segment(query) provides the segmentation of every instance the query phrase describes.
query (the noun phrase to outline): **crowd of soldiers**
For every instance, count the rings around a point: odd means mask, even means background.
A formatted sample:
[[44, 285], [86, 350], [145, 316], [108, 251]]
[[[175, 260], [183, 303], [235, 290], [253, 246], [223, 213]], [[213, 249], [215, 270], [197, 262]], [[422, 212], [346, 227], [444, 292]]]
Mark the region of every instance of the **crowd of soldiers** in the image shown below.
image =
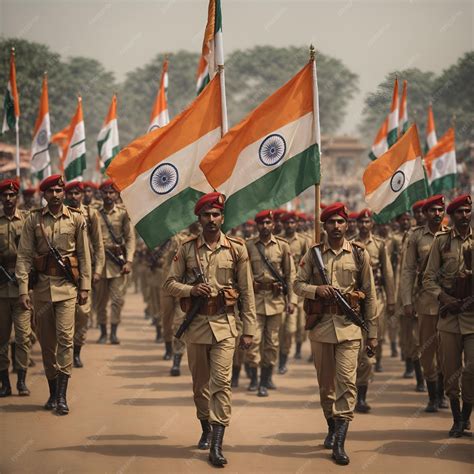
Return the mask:
[[[474, 393], [474, 304], [472, 290], [472, 203], [469, 195], [458, 196], [446, 207], [444, 195], [437, 195], [416, 203], [389, 224], [376, 224], [370, 209], [350, 213], [342, 202], [321, 207], [321, 243], [314, 244], [314, 219], [301, 212], [267, 209], [227, 234], [221, 231], [224, 221], [225, 196], [215, 192], [205, 195], [195, 204], [196, 223], [151, 251], [137, 238], [113, 181], [105, 180], [99, 187], [89, 182], [64, 182], [59, 174], [43, 180], [39, 189], [46, 205], [35, 208], [25, 198], [23, 208], [18, 205], [19, 183], [13, 180], [1, 181], [0, 242], [0, 398], [11, 395], [8, 352], [11, 330], [14, 325], [16, 349], [13, 362], [17, 366], [19, 395], [30, 395], [25, 380], [34, 332], [38, 336], [50, 392], [45, 408], [60, 414], [68, 414], [66, 391], [73, 367], [82, 368], [81, 351], [94, 315], [100, 331], [99, 343], [120, 344], [117, 333], [128, 284], [144, 294], [145, 314], [156, 329], [156, 341], [165, 345], [164, 360], [171, 360], [170, 376], [180, 376], [183, 354], [187, 352], [197, 417], [202, 427], [198, 448], [209, 451], [209, 462], [218, 467], [228, 463], [222, 452], [224, 433], [231, 420], [231, 391], [239, 386], [242, 366], [249, 380], [247, 389], [263, 398], [277, 388], [272, 377], [276, 369], [281, 376], [291, 370], [290, 357], [301, 360], [303, 343], [308, 338], [319, 385], [321, 405], [329, 429], [324, 444], [337, 464], [349, 464], [344, 444], [354, 413], [369, 413], [372, 408], [367, 402], [368, 387], [378, 372], [383, 372], [383, 349], [389, 342], [390, 356], [405, 361], [404, 378], [416, 378], [415, 391], [428, 393], [427, 414], [450, 407], [454, 418], [449, 437], [460, 437], [468, 432]], [[107, 324], [107, 307], [110, 300], [110, 333]], [[177, 329], [185, 329], [183, 338], [174, 337]]]

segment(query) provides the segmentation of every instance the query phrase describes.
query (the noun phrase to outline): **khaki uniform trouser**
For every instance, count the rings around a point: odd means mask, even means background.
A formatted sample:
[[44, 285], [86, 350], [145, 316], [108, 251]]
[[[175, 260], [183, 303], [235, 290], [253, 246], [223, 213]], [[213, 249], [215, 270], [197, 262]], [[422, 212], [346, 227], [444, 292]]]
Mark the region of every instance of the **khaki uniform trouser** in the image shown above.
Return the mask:
[[8, 358], [10, 337], [13, 325], [15, 332], [16, 354], [14, 362], [20, 369], [27, 370], [29, 361], [29, 355], [32, 343], [31, 316], [31, 311], [21, 309], [19, 302], [19, 298], [1, 298], [0, 299], [0, 371], [8, 370], [10, 362]]
[[150, 315], [154, 321], [155, 325], [161, 325], [160, 308], [160, 288], [155, 286], [150, 288], [149, 297], [149, 303]]
[[176, 299], [168, 294], [161, 288], [161, 295], [160, 300], [161, 306], [162, 330], [163, 338], [165, 342], [172, 342], [174, 334], [173, 333], [173, 322], [176, 304]]
[[386, 302], [385, 295], [382, 290], [377, 290], [376, 295], [376, 311], [378, 328], [377, 331], [378, 344], [375, 350], [375, 358], [379, 360], [382, 356], [383, 342], [384, 338], [386, 322]]
[[437, 329], [438, 317], [437, 315], [428, 315], [418, 314], [419, 334], [419, 347], [420, 361], [423, 369], [423, 373], [426, 380], [432, 382], [437, 380], [440, 370], [440, 366], [438, 356], [438, 333]]
[[246, 358], [246, 350], [241, 348], [239, 344], [240, 339], [243, 333], [243, 325], [241, 319], [236, 314], [236, 318], [235, 318], [238, 335], [236, 339], [236, 343], [233, 358], [233, 366], [240, 367], [245, 362]]
[[115, 278], [101, 278], [96, 286], [97, 318], [98, 324], [107, 324], [107, 305], [110, 298], [111, 303], [111, 324], [120, 324], [121, 320], [121, 313], [124, 303], [124, 295], [126, 288], [126, 275], [122, 275]]
[[91, 312], [91, 305], [90, 294], [86, 304], [81, 306], [76, 304], [75, 314], [74, 333], [74, 337], [73, 341], [75, 346], [81, 346], [85, 345], [87, 333], [89, 320]]
[[229, 426], [231, 414], [231, 383], [232, 365], [235, 343], [235, 338], [231, 337], [218, 342], [214, 341], [212, 344], [187, 343], [188, 364], [192, 375], [194, 400], [198, 420], [209, 420], [209, 422]]
[[[180, 309], [179, 303], [175, 305], [173, 321], [173, 335], [174, 335], [183, 321], [185, 317], [185, 313]], [[173, 336], [173, 354], [184, 354], [186, 347], [185, 336], [178, 339]]]
[[290, 352], [292, 340], [296, 332], [296, 317], [297, 319], [296, 306], [293, 314], [289, 314], [285, 311], [282, 316], [283, 320], [279, 332], [279, 336], [280, 352], [283, 354], [288, 355]]
[[338, 418], [350, 421], [353, 419], [353, 411], [355, 406], [356, 396], [356, 378], [357, 362], [361, 344], [361, 340], [353, 340], [334, 344], [311, 341], [311, 346], [314, 362], [316, 369], [318, 382], [320, 393], [320, 401], [326, 419], [331, 417]]
[[296, 326], [295, 343], [303, 343], [306, 339], [307, 335], [306, 334], [306, 330], [304, 329], [306, 321], [305, 314], [303, 308], [304, 298], [298, 298], [298, 302], [296, 312]]
[[400, 344], [402, 349], [402, 353], [405, 358], [409, 358], [413, 360], [419, 359], [419, 319], [416, 317], [406, 317], [403, 313], [400, 317]]
[[38, 335], [42, 351], [42, 356], [46, 377], [50, 380], [55, 379], [59, 372], [70, 376], [72, 371], [73, 347], [74, 323], [75, 316], [76, 298], [72, 298], [58, 302], [36, 301], [34, 303], [38, 328]]
[[398, 316], [396, 312], [392, 315], [387, 315], [386, 327], [385, 329], [388, 335], [388, 338], [391, 343], [396, 343], [397, 341], [397, 336], [399, 333], [399, 320]]
[[246, 360], [251, 367], [257, 367], [260, 365], [263, 367], [272, 367], [276, 364], [279, 346], [279, 332], [282, 321], [282, 313], [270, 316], [259, 314], [257, 314], [257, 322], [255, 334], [250, 348], [247, 352]]
[[[450, 399], [457, 399], [462, 392], [462, 401], [469, 403], [474, 403], [474, 333], [464, 335], [442, 331], [439, 331], [440, 353], [441, 366], [444, 380], [445, 392]], [[464, 352], [464, 366], [462, 358]]]
[[356, 381], [356, 386], [368, 386], [373, 377], [373, 364], [371, 358], [368, 357], [366, 349], [367, 345], [367, 336], [364, 334], [362, 339], [358, 356], [357, 374]]

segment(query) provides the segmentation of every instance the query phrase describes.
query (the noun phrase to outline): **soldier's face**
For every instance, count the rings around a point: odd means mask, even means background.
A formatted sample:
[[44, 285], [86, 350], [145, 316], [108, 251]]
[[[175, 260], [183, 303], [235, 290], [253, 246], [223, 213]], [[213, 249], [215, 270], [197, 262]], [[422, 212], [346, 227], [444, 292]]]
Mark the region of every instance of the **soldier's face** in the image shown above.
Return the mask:
[[275, 225], [274, 221], [270, 218], [265, 218], [257, 222], [257, 229], [259, 233], [259, 236], [264, 238], [267, 237], [274, 231]]
[[372, 230], [373, 226], [373, 220], [368, 217], [364, 217], [357, 220], [357, 226], [359, 231], [362, 235], [366, 235]]
[[282, 231], [283, 227], [283, 225], [281, 221], [279, 220], [275, 220], [273, 224], [273, 231], [277, 234], [278, 234]]
[[404, 214], [398, 219], [398, 223], [402, 231], [406, 231], [410, 229], [411, 225], [411, 216], [407, 213], [405, 214]]
[[83, 195], [83, 194], [79, 189], [75, 188], [72, 189], [67, 191], [66, 194], [66, 198], [72, 207], [79, 207], [82, 201]]
[[421, 208], [417, 208], [414, 212], [414, 217], [417, 224], [418, 225], [422, 225], [425, 223], [426, 219]]
[[114, 189], [110, 188], [106, 188], [101, 191], [104, 204], [106, 205], [110, 205], [116, 202], [118, 197], [118, 194]]
[[224, 221], [224, 215], [220, 209], [215, 208], [211, 208], [201, 212], [199, 216], [199, 221], [204, 231], [210, 232], [214, 232], [219, 231]]
[[349, 219], [348, 222], [348, 231], [350, 234], [351, 235], [355, 233], [357, 229], [357, 223], [356, 219]]
[[5, 191], [1, 194], [1, 201], [3, 205], [4, 209], [10, 210], [11, 209], [15, 207], [17, 203], [18, 194], [15, 191], [9, 190]]
[[434, 224], [438, 225], [441, 224], [445, 214], [445, 210], [444, 206], [434, 205], [429, 208], [426, 212], [426, 218], [430, 224]]
[[338, 240], [342, 238], [347, 232], [348, 224], [346, 220], [339, 216], [335, 215], [328, 218], [324, 224], [324, 227], [330, 240]]
[[461, 230], [467, 230], [470, 224], [472, 216], [472, 206], [462, 206], [455, 210], [451, 216], [453, 223], [455, 227]]
[[296, 231], [297, 227], [297, 223], [295, 219], [291, 219], [286, 220], [285, 225], [284, 223], [286, 233], [290, 234], [294, 234]]
[[306, 231], [308, 228], [307, 222], [305, 220], [301, 219], [299, 219], [297, 225], [297, 231], [302, 232]]
[[87, 186], [84, 190], [84, 200], [88, 202], [89, 202], [92, 200], [93, 194], [94, 192], [92, 188], [88, 187]]
[[47, 202], [49, 206], [50, 205], [54, 206], [59, 205], [63, 203], [65, 197], [64, 188], [60, 186], [51, 186], [51, 187], [47, 189], [44, 193], [44, 198]]
[[242, 227], [242, 232], [245, 238], [248, 238], [253, 235], [254, 231], [254, 226], [250, 224], [244, 224]]

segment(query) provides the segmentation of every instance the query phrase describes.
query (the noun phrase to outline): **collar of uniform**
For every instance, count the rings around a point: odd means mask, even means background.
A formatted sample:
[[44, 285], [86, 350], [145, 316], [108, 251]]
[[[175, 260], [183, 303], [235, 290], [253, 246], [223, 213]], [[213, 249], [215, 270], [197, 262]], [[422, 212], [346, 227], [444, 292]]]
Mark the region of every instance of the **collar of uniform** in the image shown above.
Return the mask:
[[[462, 239], [460, 240], [463, 240], [462, 236], [460, 234], [454, 226], [453, 226], [451, 230], [452, 239], [458, 237]], [[472, 236], [472, 226], [470, 226], [469, 231], [465, 238], [473, 237]]]
[[[229, 242], [227, 238], [223, 232], [220, 232], [220, 235], [217, 247], [215, 248], [224, 247], [230, 248], [230, 246]], [[198, 238], [197, 244], [198, 248], [200, 248], [204, 245], [210, 249], [209, 245], [206, 242], [202, 233], [201, 233]]]
[[[15, 212], [12, 217], [11, 220], [17, 219], [15, 220], [21, 219], [20, 212], [20, 211], [17, 206], [17, 209], [16, 207]], [[8, 219], [10, 219], [5, 213], [3, 209], [1, 209], [0, 212], [0, 218], [5, 217]]]
[[113, 213], [117, 211], [118, 207], [117, 204], [114, 204], [114, 207], [110, 210], [104, 209], [106, 208], [102, 206], [101, 209], [102, 210], [108, 215]]
[[425, 224], [423, 228], [423, 235], [427, 234], [436, 235], [437, 232], [441, 232], [446, 230], [446, 227], [443, 225], [442, 224], [439, 230], [439, 231], [435, 232], [435, 233], [431, 232], [431, 231], [428, 224]]
[[[341, 251], [346, 252], [352, 252], [352, 248], [350, 242], [346, 239], [344, 239], [343, 245], [341, 249]], [[323, 246], [322, 251], [322, 253], [327, 253], [325, 252], [331, 251], [336, 254], [337, 252], [329, 246], [328, 242], [324, 241], [322, 245]]]
[[[367, 244], [372, 242], [373, 238], [373, 236], [372, 232], [369, 232], [369, 235], [367, 239], [363, 240], [362, 239], [360, 236], [360, 234], [358, 234], [358, 236], [355, 240], [363, 244]], [[346, 238], [345, 240], [347, 240]]]
[[277, 243], [277, 242], [276, 238], [274, 234], [271, 234], [271, 236], [270, 240], [266, 245], [260, 238], [260, 236], [257, 241], [258, 242], [259, 242], [263, 244], [265, 246], [270, 244], [271, 243]]
[[[61, 210], [61, 212], [57, 215], [67, 216], [65, 217], [70, 217], [70, 212], [67, 207], [63, 203]], [[41, 211], [43, 216], [48, 213], [53, 217], [56, 217], [50, 210], [47, 204]]]

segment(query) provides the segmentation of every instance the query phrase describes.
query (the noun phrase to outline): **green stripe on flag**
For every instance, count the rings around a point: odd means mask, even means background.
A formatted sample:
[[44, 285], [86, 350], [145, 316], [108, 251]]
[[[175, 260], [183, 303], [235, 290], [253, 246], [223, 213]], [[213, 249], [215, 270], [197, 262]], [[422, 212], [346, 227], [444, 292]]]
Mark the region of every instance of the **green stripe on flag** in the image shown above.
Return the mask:
[[453, 189], [456, 185], [456, 174], [452, 174], [446, 175], [436, 180], [432, 181], [430, 185], [432, 194], [439, 194], [446, 191]]
[[215, 28], [214, 33], [217, 33], [218, 31], [222, 31], [222, 15], [221, 4], [220, 0], [216, 0], [215, 20]]
[[206, 75], [203, 79], [200, 85], [198, 90], [197, 91], [197, 95], [199, 95], [209, 83], [210, 82], [210, 78], [209, 74], [206, 74]]
[[368, 156], [369, 156], [369, 159], [373, 161], [375, 161], [377, 158], [375, 154], [371, 151]]
[[86, 155], [84, 154], [75, 159], [66, 167], [65, 171], [65, 175], [67, 182], [82, 175], [83, 170], [86, 169]]
[[100, 170], [104, 173], [112, 161], [114, 157], [118, 154], [120, 150], [120, 146], [117, 146], [112, 149], [112, 156], [109, 158], [104, 162], [104, 167]]
[[392, 129], [394, 130], [389, 131], [387, 136], [387, 140], [388, 146], [389, 148], [396, 143], [398, 137], [397, 136], [397, 129]]
[[109, 128], [105, 136], [102, 140], [98, 140], [97, 143], [99, 156], [102, 156], [102, 149], [104, 144], [109, 138], [111, 133], [111, 129]]
[[14, 130], [15, 128], [16, 120], [14, 106], [14, 101], [8, 88], [5, 93], [4, 104], [4, 121], [8, 127], [9, 130]]

